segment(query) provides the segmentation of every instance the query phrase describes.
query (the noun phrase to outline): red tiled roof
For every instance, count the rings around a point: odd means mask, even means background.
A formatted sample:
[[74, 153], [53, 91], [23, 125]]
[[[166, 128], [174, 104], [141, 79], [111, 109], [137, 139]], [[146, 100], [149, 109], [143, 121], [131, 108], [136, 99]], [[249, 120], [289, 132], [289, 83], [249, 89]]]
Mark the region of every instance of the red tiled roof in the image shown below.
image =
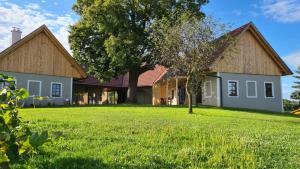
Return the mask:
[[[153, 70], [149, 70], [141, 74], [138, 79], [138, 87], [150, 87], [165, 73], [167, 69], [166, 68], [162, 66], [156, 65], [154, 69]], [[129, 73], [125, 73], [127, 74], [117, 77], [119, 78], [114, 79], [109, 82], [105, 84], [103, 84], [103, 86], [108, 87], [121, 87], [125, 88], [128, 87], [129, 77]]]
[[[74, 84], [81, 85], [100, 86], [104, 87], [121, 88], [126, 88], [128, 87], [129, 77], [129, 73], [124, 74], [126, 75], [121, 75], [114, 79], [113, 79], [107, 83], [100, 83], [100, 80], [99, 80], [92, 76], [89, 76], [85, 79], [78, 80], [74, 81]], [[138, 87], [150, 87], [164, 74], [165, 74], [167, 69], [165, 67], [157, 65], [153, 70], [149, 70], [141, 74], [138, 79]]]
[[99, 82], [101, 81], [92, 76], [88, 76], [87, 78], [83, 79], [74, 80], [74, 84], [83, 85], [96, 86], [100, 86], [103, 85]]

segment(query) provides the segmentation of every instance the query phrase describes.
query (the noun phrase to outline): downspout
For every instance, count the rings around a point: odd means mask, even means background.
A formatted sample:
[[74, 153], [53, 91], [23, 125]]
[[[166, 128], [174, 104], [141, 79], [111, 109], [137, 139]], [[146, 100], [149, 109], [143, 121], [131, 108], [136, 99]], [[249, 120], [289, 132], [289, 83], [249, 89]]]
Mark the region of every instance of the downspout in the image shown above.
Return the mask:
[[222, 81], [222, 77], [213, 75], [206, 75], [209, 77], [215, 77], [219, 79], [220, 79], [220, 107], [223, 107], [223, 94]]

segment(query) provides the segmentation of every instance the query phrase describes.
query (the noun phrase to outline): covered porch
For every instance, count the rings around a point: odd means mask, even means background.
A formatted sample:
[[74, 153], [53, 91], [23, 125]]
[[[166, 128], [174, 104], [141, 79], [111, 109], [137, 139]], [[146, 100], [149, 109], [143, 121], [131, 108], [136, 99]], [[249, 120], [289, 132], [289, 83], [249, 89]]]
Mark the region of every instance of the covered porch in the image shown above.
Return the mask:
[[[169, 79], [163, 79], [157, 82], [153, 85], [153, 96], [152, 101], [153, 105], [186, 105], [188, 102], [185, 84], [186, 86], [186, 77], [181, 76], [177, 76]], [[200, 98], [194, 96], [193, 103], [196, 104], [197, 102], [201, 102], [201, 95]]]

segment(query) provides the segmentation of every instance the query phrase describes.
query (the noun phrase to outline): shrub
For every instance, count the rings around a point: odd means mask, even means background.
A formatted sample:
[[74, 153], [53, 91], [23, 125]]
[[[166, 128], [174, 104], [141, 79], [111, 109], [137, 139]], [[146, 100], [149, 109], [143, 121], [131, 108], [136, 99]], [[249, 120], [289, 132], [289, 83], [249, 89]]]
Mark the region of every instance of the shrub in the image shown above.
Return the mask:
[[0, 72], [0, 82], [4, 84], [4, 88], [0, 90], [0, 168], [9, 168], [9, 164], [16, 162], [21, 157], [27, 157], [37, 153], [37, 148], [45, 143], [49, 141], [48, 134], [47, 130], [40, 134], [36, 132], [31, 132], [31, 131], [26, 123], [22, 121], [18, 114], [18, 108], [22, 107], [25, 99], [28, 97], [28, 93], [24, 88], [17, 89], [15, 83], [15, 79], [12, 77], [4, 75]]
[[286, 100], [288, 99], [283, 99], [283, 104], [285, 112], [286, 111], [292, 111], [297, 109], [300, 108], [300, 103], [296, 101]]

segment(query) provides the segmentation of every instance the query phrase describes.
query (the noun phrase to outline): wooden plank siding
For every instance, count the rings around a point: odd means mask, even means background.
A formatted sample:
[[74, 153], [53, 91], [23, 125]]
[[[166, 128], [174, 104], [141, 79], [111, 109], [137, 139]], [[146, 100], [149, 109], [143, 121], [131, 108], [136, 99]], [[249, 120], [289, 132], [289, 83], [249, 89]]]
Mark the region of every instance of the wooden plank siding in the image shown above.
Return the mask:
[[282, 75], [281, 69], [275, 61], [270, 55], [266, 49], [262, 45], [255, 37], [253, 33], [249, 30], [244, 32], [237, 41], [234, 51], [228, 51], [212, 68], [212, 72], [219, 72], [236, 73], [249, 74], [272, 75]]
[[45, 75], [66, 77], [81, 78], [85, 78], [86, 74], [84, 71], [76, 62], [72, 57], [59, 42], [55, 37], [45, 25], [43, 25], [11, 46], [0, 53], [0, 71], [38, 74]]
[[6, 56], [0, 59], [0, 70], [7, 71], [27, 73], [40, 74], [55, 76], [74, 77], [80, 78], [81, 76], [78, 71], [74, 69], [71, 63], [64, 57], [62, 52], [56, 47], [44, 32], [42, 32], [36, 36], [32, 39], [15, 50], [10, 53]]

